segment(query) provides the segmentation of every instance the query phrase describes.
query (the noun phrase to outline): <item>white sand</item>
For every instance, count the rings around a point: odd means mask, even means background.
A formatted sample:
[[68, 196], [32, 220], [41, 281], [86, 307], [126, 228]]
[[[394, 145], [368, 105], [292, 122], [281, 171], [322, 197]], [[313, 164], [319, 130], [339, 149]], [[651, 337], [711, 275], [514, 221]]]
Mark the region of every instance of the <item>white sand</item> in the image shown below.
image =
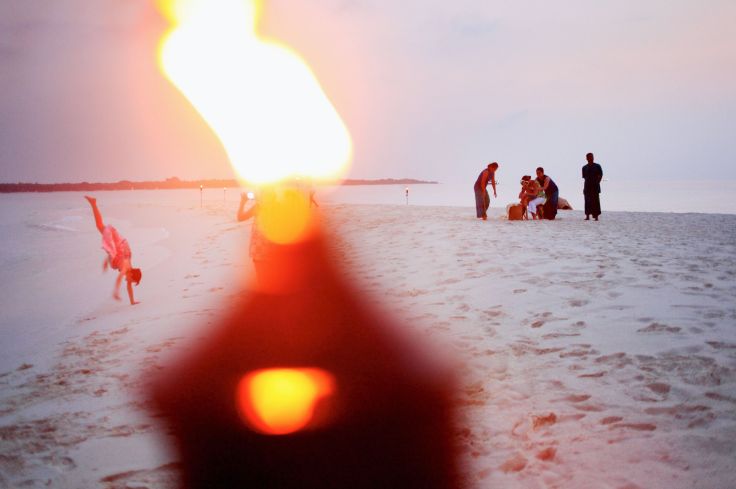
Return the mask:
[[[506, 222], [496, 211], [488, 222], [477, 221], [471, 208], [323, 204], [327, 228], [336, 234], [336, 253], [370, 298], [404, 319], [407, 326], [457, 357], [461, 379], [458, 401], [462, 417], [459, 435], [468, 487], [665, 488], [736, 488], [736, 216], [605, 213], [599, 223], [583, 222], [578, 211], [562, 212], [557, 222]], [[235, 202], [206, 201], [204, 210], [190, 192], [98, 192], [102, 214], [130, 240], [135, 262], [145, 273], [135, 295], [143, 302], [135, 308], [109, 298], [114, 276], [100, 273], [103, 254], [85, 202], [78, 193], [1, 196], [0, 241], [4, 288], [0, 303], [0, 487], [110, 488], [174, 487], [176, 461], [140, 393], [149, 378], [171, 358], [205, 335], [229, 300], [241, 289], [250, 267], [247, 256], [248, 224], [234, 223]]]

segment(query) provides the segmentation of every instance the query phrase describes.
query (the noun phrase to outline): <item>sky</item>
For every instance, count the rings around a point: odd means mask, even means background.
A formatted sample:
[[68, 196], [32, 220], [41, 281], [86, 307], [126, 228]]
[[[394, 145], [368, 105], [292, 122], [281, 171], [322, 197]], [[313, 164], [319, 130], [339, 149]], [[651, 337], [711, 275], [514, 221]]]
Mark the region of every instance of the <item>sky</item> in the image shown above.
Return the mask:
[[[609, 179], [638, 181], [712, 179], [736, 180], [736, 33], [736, 3], [732, 0], [502, 1], [480, 0], [404, 0], [397, 2], [358, 0], [266, 0], [260, 34], [290, 46], [306, 60], [349, 129], [355, 146], [350, 178], [417, 178], [451, 183], [472, 182], [488, 161], [500, 162], [499, 179], [515, 179], [541, 165], [549, 175], [564, 180], [578, 179], [587, 152], [594, 152]], [[166, 26], [150, 0], [3, 0], [0, 4], [0, 182], [50, 182], [222, 178], [234, 176], [219, 141], [188, 102], [159, 72], [155, 51]]]

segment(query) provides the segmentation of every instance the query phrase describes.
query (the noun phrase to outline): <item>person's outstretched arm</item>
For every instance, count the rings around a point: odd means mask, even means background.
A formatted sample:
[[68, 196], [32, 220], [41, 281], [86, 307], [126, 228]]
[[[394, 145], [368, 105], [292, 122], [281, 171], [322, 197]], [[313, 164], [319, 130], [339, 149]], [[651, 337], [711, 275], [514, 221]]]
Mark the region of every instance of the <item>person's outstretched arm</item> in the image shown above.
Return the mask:
[[129, 279], [127, 282], [127, 290], [130, 302], [131, 305], [135, 305], [139, 303], [140, 302], [135, 301], [134, 296], [132, 283]]
[[495, 173], [494, 173], [490, 175], [490, 179], [491, 185], [493, 190], [494, 198], [497, 198], [496, 188]]
[[245, 204], [248, 199], [246, 194], [241, 194], [241, 198], [239, 207], [237, 215], [237, 219], [239, 222], [244, 221], [249, 219], [254, 216], [256, 204], [252, 205], [246, 212], [244, 209]]
[[116, 279], [116, 280], [113, 293], [113, 297], [116, 301], [121, 299], [119, 293], [120, 286], [123, 278], [125, 275], [124, 271], [120, 271]]

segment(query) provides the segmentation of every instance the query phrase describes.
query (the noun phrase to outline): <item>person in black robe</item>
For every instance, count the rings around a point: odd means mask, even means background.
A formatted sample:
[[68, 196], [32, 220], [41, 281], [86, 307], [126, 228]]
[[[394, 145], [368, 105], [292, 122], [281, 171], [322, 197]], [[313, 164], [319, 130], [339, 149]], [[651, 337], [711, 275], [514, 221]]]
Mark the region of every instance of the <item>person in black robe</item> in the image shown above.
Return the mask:
[[585, 216], [585, 220], [589, 220], [592, 214], [594, 220], [598, 221], [598, 217], [601, 213], [600, 196], [601, 189], [600, 185], [603, 175], [602, 166], [594, 162], [594, 155], [591, 153], [586, 154], [587, 164], [582, 167], [582, 177], [584, 181]]
[[559, 190], [556, 184], [549, 176], [545, 175], [544, 170], [541, 166], [536, 169], [537, 180], [544, 191], [546, 198], [546, 200], [543, 206], [543, 219], [553, 220], [556, 218], [559, 196]]

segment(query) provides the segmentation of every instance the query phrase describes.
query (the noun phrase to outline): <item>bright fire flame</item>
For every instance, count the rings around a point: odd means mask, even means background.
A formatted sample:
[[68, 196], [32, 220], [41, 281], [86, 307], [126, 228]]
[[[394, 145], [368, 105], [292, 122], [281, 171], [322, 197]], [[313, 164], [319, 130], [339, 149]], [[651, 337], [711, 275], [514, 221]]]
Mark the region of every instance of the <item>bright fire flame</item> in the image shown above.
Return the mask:
[[315, 408], [320, 400], [333, 394], [335, 387], [334, 377], [326, 371], [315, 368], [292, 369], [288, 368], [258, 370], [248, 374], [241, 379], [237, 388], [236, 398], [238, 409], [244, 421], [254, 430], [264, 434], [282, 435], [296, 432], [306, 427], [312, 420]]
[[260, 10], [260, 0], [157, 0], [161, 11], [172, 24], [172, 28], [163, 39], [160, 50], [160, 66], [168, 78], [189, 100], [219, 137], [239, 177], [249, 183], [258, 185], [271, 184], [295, 177], [307, 177], [317, 180], [336, 180], [344, 175], [352, 155], [352, 145], [349, 132], [306, 63], [292, 50], [260, 38], [256, 31]]

